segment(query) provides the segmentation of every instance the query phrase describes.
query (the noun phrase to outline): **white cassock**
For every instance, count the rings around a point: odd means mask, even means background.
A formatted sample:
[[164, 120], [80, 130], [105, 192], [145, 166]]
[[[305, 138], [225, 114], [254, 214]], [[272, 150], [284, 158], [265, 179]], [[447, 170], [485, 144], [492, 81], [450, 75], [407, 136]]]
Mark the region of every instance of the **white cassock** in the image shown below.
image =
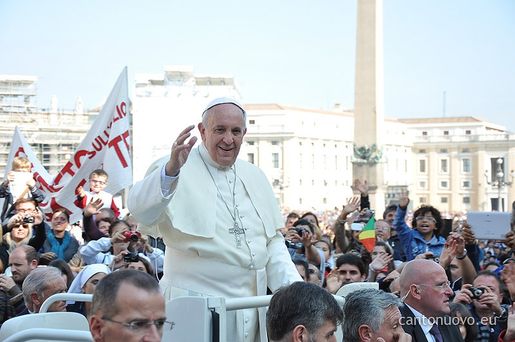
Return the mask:
[[[262, 171], [252, 164], [238, 159], [231, 168], [221, 168], [213, 162], [202, 143], [200, 146], [191, 150], [187, 161], [173, 185], [171, 194], [164, 197], [161, 188], [161, 174], [168, 157], [155, 162], [147, 173], [147, 177], [134, 185], [129, 194], [128, 207], [138, 222], [148, 227], [157, 228], [167, 247], [165, 254], [164, 275], [160, 283], [167, 299], [183, 295], [197, 295], [220, 296], [228, 298], [265, 295], [267, 287], [274, 291], [295, 281], [302, 281], [285, 246], [284, 240], [278, 229], [284, 226], [277, 203], [269, 183]], [[227, 331], [228, 341], [266, 341], [265, 309], [247, 309], [235, 312], [230, 310], [227, 315]]]

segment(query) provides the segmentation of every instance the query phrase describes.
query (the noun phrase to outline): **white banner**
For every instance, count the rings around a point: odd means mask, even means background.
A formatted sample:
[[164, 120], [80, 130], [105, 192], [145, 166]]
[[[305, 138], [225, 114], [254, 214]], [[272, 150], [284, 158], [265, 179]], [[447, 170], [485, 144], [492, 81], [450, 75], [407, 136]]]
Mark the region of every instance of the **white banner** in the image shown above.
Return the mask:
[[108, 184], [105, 191], [114, 195], [132, 184], [132, 163], [130, 154], [131, 148], [130, 122], [127, 69], [125, 66], [115, 85], [98, 116], [87, 134], [71, 158], [53, 179], [43, 167], [19, 131], [16, 130], [8, 161], [9, 165], [17, 154], [12, 151], [20, 151], [25, 153], [33, 165], [33, 172], [41, 190], [46, 194], [46, 201], [39, 205], [46, 214], [50, 213], [55, 209], [59, 207], [65, 208], [71, 213], [70, 222], [75, 222], [82, 219], [82, 211], [75, 203], [77, 197], [76, 193], [77, 187], [82, 186], [85, 190], [89, 190], [89, 174], [96, 169], [102, 169], [109, 174]]

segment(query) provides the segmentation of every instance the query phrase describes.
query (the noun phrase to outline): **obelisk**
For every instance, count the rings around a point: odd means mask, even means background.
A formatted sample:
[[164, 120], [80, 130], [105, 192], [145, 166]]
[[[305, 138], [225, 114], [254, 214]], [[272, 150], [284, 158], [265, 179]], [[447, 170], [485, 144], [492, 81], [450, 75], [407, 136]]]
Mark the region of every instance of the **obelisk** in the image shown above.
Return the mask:
[[[383, 164], [381, 159], [382, 137], [384, 126], [384, 115], [383, 110], [384, 102], [383, 49], [383, 0], [357, 0], [357, 7], [356, 67], [355, 76], [354, 142], [356, 148], [363, 152], [354, 156], [353, 167], [353, 177], [363, 180], [367, 180], [370, 190], [370, 197], [371, 207], [376, 210], [376, 217], [380, 217], [385, 206]], [[374, 145], [377, 149], [374, 154]], [[370, 156], [367, 152], [372, 152]]]

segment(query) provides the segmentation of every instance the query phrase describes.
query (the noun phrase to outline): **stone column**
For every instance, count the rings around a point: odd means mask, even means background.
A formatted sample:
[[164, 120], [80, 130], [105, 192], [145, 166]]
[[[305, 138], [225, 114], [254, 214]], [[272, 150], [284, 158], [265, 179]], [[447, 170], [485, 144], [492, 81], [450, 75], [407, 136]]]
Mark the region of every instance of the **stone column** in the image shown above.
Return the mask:
[[[384, 88], [383, 71], [383, 0], [357, 0], [357, 28], [356, 51], [354, 128], [354, 142], [356, 147], [370, 147], [374, 145], [381, 149], [382, 145], [382, 133], [384, 118], [383, 108], [384, 104], [383, 86]], [[384, 172], [382, 163], [371, 163], [357, 160], [353, 164], [353, 177], [368, 181], [370, 188], [370, 199], [372, 208], [376, 210], [376, 216], [380, 217], [385, 206]]]

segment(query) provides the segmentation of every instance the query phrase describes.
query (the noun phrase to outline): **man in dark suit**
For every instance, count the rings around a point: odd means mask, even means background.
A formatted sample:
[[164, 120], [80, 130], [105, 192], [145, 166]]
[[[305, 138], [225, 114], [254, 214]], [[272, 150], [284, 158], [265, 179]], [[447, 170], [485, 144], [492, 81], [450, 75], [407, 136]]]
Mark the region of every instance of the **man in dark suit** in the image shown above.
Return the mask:
[[450, 312], [449, 304], [452, 291], [444, 269], [437, 263], [431, 260], [423, 259], [414, 259], [406, 264], [401, 273], [399, 281], [401, 290], [401, 297], [404, 301], [404, 305], [401, 309], [401, 313], [403, 317], [401, 322], [406, 333], [410, 334], [414, 342], [445, 342], [449, 341], [456, 342], [463, 341], [458, 326], [454, 324], [449, 316]]

